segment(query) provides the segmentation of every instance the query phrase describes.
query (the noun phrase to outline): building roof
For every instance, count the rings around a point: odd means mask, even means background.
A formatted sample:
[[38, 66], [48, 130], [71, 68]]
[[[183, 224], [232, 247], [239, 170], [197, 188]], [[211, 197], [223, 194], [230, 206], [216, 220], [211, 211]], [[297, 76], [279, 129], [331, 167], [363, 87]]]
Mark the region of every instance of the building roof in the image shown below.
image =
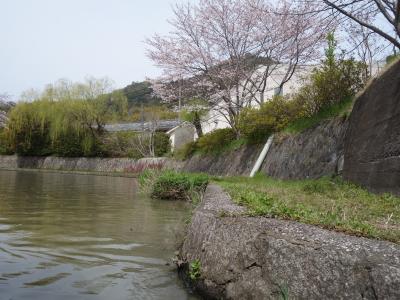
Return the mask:
[[[144, 131], [148, 131], [152, 127], [152, 123], [150, 122], [133, 122], [135, 123], [131, 123], [111, 124], [105, 125], [105, 130], [110, 132], [131, 131], [135, 131], [139, 132]], [[177, 120], [159, 120], [157, 126], [157, 130], [155, 131], [159, 131], [166, 132], [176, 127], [181, 124], [181, 121]]]
[[183, 122], [182, 122], [173, 128], [167, 131], [166, 134], [170, 135], [171, 134], [177, 130], [178, 129], [184, 126], [186, 127], [188, 126], [195, 127], [192, 124], [186, 121], [185, 121]]

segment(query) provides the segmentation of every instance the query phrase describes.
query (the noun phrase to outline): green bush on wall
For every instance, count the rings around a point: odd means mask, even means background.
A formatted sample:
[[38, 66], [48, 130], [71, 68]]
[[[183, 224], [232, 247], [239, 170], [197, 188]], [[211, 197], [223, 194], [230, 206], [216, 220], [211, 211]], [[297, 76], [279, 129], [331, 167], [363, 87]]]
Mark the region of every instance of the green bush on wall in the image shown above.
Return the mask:
[[204, 135], [198, 139], [197, 144], [198, 149], [203, 153], [216, 153], [220, 152], [228, 145], [234, 140], [236, 139], [236, 135], [233, 129], [229, 128], [222, 129], [218, 129], [210, 133]]
[[259, 108], [250, 108], [244, 109], [240, 116], [239, 123], [239, 128], [241, 135], [245, 138], [247, 142], [252, 144], [257, 143], [265, 143], [266, 140], [270, 135], [283, 129], [292, 121], [297, 119], [303, 116], [303, 107], [298, 102], [279, 96], [277, 96], [265, 103]]

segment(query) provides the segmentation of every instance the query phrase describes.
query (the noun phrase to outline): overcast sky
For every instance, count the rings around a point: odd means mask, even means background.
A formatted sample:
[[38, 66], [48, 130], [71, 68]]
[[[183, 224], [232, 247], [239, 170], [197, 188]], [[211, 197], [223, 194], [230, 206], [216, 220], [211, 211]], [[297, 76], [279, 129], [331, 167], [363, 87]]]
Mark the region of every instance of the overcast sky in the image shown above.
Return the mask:
[[166, 20], [172, 15], [171, 5], [182, 0], [0, 0], [0, 93], [9, 93], [16, 101], [22, 91], [32, 88], [39, 89], [43, 88], [45, 84], [53, 82], [60, 78], [65, 78], [75, 81], [83, 80], [85, 76], [90, 75], [98, 77], [107, 76], [114, 80], [117, 87], [123, 87], [131, 82], [144, 80], [148, 76], [155, 76], [160, 72], [145, 55], [144, 39], [156, 32], [165, 34], [170, 28]]

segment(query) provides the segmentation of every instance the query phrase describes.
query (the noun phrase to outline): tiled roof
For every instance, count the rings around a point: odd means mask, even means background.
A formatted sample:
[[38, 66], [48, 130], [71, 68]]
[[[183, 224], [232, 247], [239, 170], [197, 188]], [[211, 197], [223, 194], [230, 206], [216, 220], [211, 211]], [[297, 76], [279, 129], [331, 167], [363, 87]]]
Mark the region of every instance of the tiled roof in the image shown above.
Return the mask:
[[[105, 126], [105, 130], [110, 131], [108, 132], [130, 131], [145, 131], [149, 130], [152, 126], [151, 122], [137, 122], [133, 123], [111, 124], [109, 124]], [[159, 120], [157, 126], [157, 131], [168, 131], [173, 128], [177, 126], [182, 122], [178, 120]]]

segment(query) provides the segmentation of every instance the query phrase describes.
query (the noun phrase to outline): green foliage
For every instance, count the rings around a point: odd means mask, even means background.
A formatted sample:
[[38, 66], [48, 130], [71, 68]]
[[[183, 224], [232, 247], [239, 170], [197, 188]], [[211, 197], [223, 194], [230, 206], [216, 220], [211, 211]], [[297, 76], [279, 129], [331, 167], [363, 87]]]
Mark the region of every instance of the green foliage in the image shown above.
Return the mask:
[[[31, 103], [19, 103], [11, 112], [9, 121], [10, 135], [10, 141], [17, 154], [24, 155], [36, 155], [41, 156], [53, 154], [60, 155], [77, 156], [85, 154], [93, 155], [96, 136], [94, 132], [100, 131], [100, 128], [95, 129], [96, 124], [94, 113], [83, 103], [78, 103], [72, 100], [58, 101], [37, 100]], [[82, 100], [76, 100], [82, 102]]]
[[186, 200], [194, 202], [199, 201], [208, 183], [209, 179], [207, 175], [203, 174], [198, 174], [182, 173], [169, 170], [166, 170], [161, 172], [155, 171], [147, 171], [142, 173], [139, 177], [139, 184], [146, 189], [150, 188], [152, 197], [164, 200]]
[[320, 226], [326, 228], [379, 239], [384, 239], [400, 243], [400, 198], [389, 194], [377, 195], [370, 193], [364, 189], [353, 184], [344, 181], [338, 177], [328, 177], [315, 180], [289, 180], [283, 181], [270, 178], [258, 174], [255, 178], [234, 177], [230, 178], [215, 178], [214, 180], [228, 192], [236, 203], [246, 206], [250, 215], [260, 215], [277, 218], [295, 220], [301, 222]]
[[107, 94], [101, 94], [107, 89], [108, 80], [88, 78], [86, 84], [73, 84], [66, 81], [59, 81], [54, 85], [49, 85], [39, 97], [34, 102], [20, 102], [12, 110], [9, 116], [9, 142], [16, 153], [22, 155], [37, 155], [41, 156], [54, 154], [60, 156], [91, 156], [100, 155], [99, 142], [104, 133], [104, 127], [105, 123], [117, 117], [123, 117], [127, 111], [127, 104], [125, 96], [120, 92], [114, 92]]
[[143, 82], [133, 82], [122, 90], [125, 96], [127, 97], [129, 106], [130, 107], [140, 104], [148, 105], [152, 105], [160, 103], [161, 99], [158, 98], [153, 96], [153, 90], [152, 90], [150, 82], [145, 81]]
[[201, 274], [201, 264], [200, 260], [196, 259], [197, 260], [192, 261], [189, 266], [189, 276], [191, 280], [196, 280], [200, 278]]
[[155, 154], [156, 157], [160, 157], [165, 155], [167, 154], [171, 151], [171, 147], [169, 137], [166, 133], [161, 132], [157, 132], [156, 131], [154, 140]]
[[159, 120], [164, 120], [177, 119], [178, 117], [178, 113], [174, 111], [173, 111], [166, 106], [164, 105], [151, 105], [147, 106], [142, 106], [144, 107], [137, 106], [131, 107], [129, 111], [129, 115], [126, 120], [137, 122], [144, 120], [146, 121], [148, 119], [149, 115], [156, 115]]
[[365, 63], [358, 62], [353, 59], [346, 59], [342, 56], [338, 58], [335, 56], [336, 44], [332, 33], [328, 37], [328, 47], [326, 50], [326, 57], [321, 67], [315, 69], [312, 73], [308, 82], [300, 90], [294, 98], [295, 101], [302, 105], [306, 116], [312, 116], [318, 113], [325, 108], [338, 104], [351, 98], [364, 87], [368, 78], [365, 78]]
[[352, 59], [337, 58], [335, 54], [336, 50], [336, 41], [332, 32], [327, 36], [328, 46], [325, 52], [326, 57], [321, 67], [314, 70], [306, 83], [292, 99], [288, 99], [278, 96], [263, 104], [259, 109], [251, 108], [243, 110], [239, 119], [239, 130], [242, 136], [250, 143], [263, 143], [271, 134], [281, 131], [287, 127], [285, 131], [294, 132], [298, 132], [315, 125], [325, 119], [335, 117], [350, 109], [354, 95], [364, 87], [367, 79], [365, 76], [365, 65]]
[[198, 201], [202, 192], [204, 191], [208, 183], [208, 176], [203, 174], [189, 174], [179, 173], [172, 171], [164, 171], [157, 179], [153, 186], [152, 195], [154, 198], [166, 200], [179, 200]]
[[280, 291], [280, 297], [281, 295], [280, 299], [283, 300], [289, 300], [289, 289], [286, 283], [284, 285], [280, 285], [279, 287]]
[[260, 109], [252, 108], [245, 109], [240, 115], [239, 128], [241, 135], [250, 143], [264, 143], [269, 136], [274, 133], [280, 131], [288, 125], [292, 121], [302, 117], [303, 110], [301, 105], [298, 105], [298, 102], [284, 98], [285, 97], [277, 96], [269, 101], [261, 105]]
[[389, 64], [395, 61], [400, 58], [400, 53], [396, 53], [398, 54], [393, 54], [386, 57], [386, 64]]
[[[143, 147], [139, 148], [137, 144], [139, 139], [140, 135], [148, 135], [148, 133], [144, 133], [128, 131], [122, 131], [120, 132], [104, 133], [101, 140], [99, 143], [100, 151], [103, 156], [112, 157], [127, 157], [137, 159], [149, 156], [151, 155], [148, 152], [150, 139], [144, 138], [139, 141], [143, 143]], [[170, 143], [168, 135], [162, 132], [156, 132], [154, 138], [155, 156], [158, 157], [166, 155], [170, 152]], [[146, 149], [147, 153], [143, 153]]]
[[331, 105], [332, 106], [325, 107], [315, 114], [310, 116], [304, 116], [297, 119], [289, 123], [287, 127], [282, 131], [292, 133], [298, 133], [303, 131], [308, 128], [314, 127], [320, 123], [324, 120], [340, 116], [346, 117], [350, 114], [353, 104], [353, 99], [348, 99], [339, 103]]
[[6, 129], [2, 128], [0, 128], [0, 155], [8, 155], [13, 154], [13, 152], [10, 144], [9, 143], [8, 132]]
[[233, 129], [229, 128], [225, 128], [223, 129], [218, 129], [214, 131], [204, 135], [198, 139], [197, 144], [197, 149], [202, 153], [207, 154], [212, 153], [217, 154], [223, 151], [230, 143], [236, 139], [236, 135]]
[[180, 148], [174, 151], [173, 155], [175, 156], [173, 157], [179, 160], [185, 160], [189, 158], [198, 150], [197, 141], [193, 141], [186, 144]]

